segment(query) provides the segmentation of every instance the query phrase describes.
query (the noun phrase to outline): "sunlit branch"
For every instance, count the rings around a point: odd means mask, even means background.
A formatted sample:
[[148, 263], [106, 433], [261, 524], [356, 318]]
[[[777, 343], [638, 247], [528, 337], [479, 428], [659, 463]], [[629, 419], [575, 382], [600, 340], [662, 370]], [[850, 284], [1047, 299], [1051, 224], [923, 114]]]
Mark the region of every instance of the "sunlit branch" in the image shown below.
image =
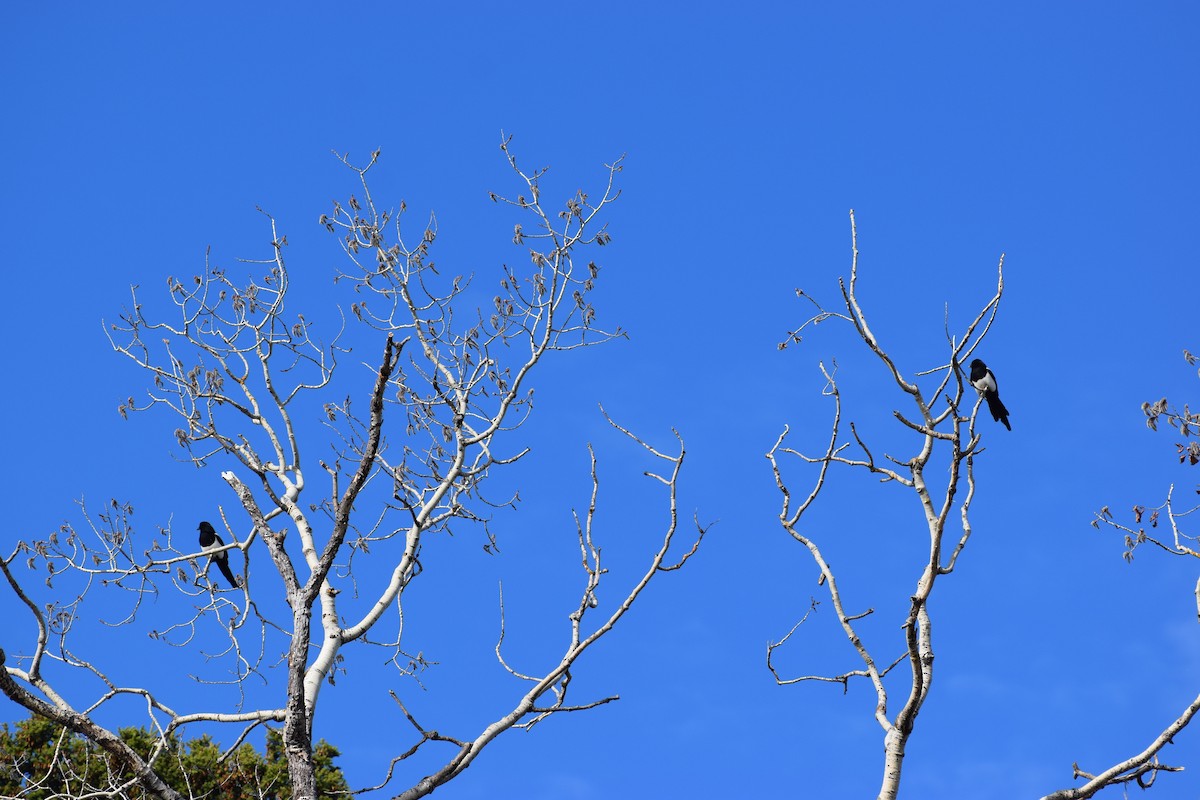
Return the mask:
[[[1002, 259], [996, 295], [983, 307], [960, 339], [950, 335], [947, 322], [950, 363], [939, 387], [927, 398], [916, 381], [908, 379], [870, 324], [858, 297], [858, 253], [856, 221], [850, 212], [852, 261], [849, 280], [838, 281], [846, 314], [825, 312], [817, 301], [798, 291], [818, 309], [818, 313], [789, 334], [788, 343], [799, 343], [802, 329], [834, 318], [852, 323], [861, 343], [885, 366], [893, 384], [915, 404], [915, 416], [893, 410], [893, 417], [909, 433], [917, 437], [916, 453], [902, 460], [884, 453], [882, 464], [854, 424], [850, 423], [850, 441], [841, 442], [841, 399], [834, 373], [820, 366], [827, 383], [823, 393], [835, 401], [829, 440], [822, 456], [810, 456], [783, 445], [790, 429], [786, 426], [767, 455], [782, 500], [779, 523], [792, 538], [805, 547], [819, 570], [819, 583], [826, 588], [842, 631], [864, 667], [832, 675], [809, 675], [783, 679], [774, 664], [775, 651], [787, 643], [816, 608], [815, 598], [802, 618], [778, 641], [767, 644], [767, 667], [779, 685], [816, 681], [840, 683], [846, 689], [851, 678], [868, 678], [876, 693], [875, 717], [885, 733], [885, 761], [879, 798], [896, 798], [906, 746], [934, 678], [934, 649], [929, 600], [938, 576], [951, 573], [970, 536], [969, 508], [975, 492], [973, 457], [979, 451], [973, 412], [969, 418], [958, 414], [966, 391], [957, 365], [964, 351], [969, 354], [991, 327], [1003, 288]], [[801, 529], [803, 518], [825, 487], [831, 463], [879, 474], [882, 481], [912, 489], [921, 507], [928, 536], [928, 555], [909, 600], [908, 612], [901, 626], [905, 653], [881, 671], [853, 623], [874, 612], [872, 608], [857, 614], [846, 613], [840, 583], [813, 537]], [[804, 464], [819, 466], [813, 484], [802, 502], [795, 504], [778, 457], [789, 454]], [[904, 702], [896, 712], [890, 709], [891, 696], [885, 679], [897, 665], [907, 662], [910, 667]], [[950, 512], [959, 507], [962, 530], [947, 561], [943, 562], [943, 548]], [[947, 478], [932, 485], [925, 470], [937, 451], [950, 461]], [[959, 503], [957, 493], [964, 479], [967, 485], [966, 497]], [[863, 457], [850, 457], [844, 452], [854, 445]], [[953, 380], [954, 392], [946, 392]]]

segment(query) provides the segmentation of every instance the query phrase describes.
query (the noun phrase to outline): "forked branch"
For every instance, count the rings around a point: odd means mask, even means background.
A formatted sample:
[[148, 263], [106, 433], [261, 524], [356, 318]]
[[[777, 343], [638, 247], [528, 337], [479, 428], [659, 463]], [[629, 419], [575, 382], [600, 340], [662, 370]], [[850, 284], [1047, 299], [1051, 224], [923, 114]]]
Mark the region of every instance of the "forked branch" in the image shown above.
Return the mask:
[[[592, 458], [592, 491], [587, 510], [582, 519], [577, 518], [577, 536], [580, 542], [584, 579], [579, 604], [566, 616], [571, 630], [569, 640], [558, 661], [550, 669], [533, 673], [515, 669], [501, 651], [506, 629], [501, 593], [501, 628], [496, 653], [501, 666], [514, 677], [533, 684], [510, 711], [493, 722], [471, 740], [452, 740], [447, 737], [436, 737], [444, 741], [455, 741], [457, 748], [453, 756], [438, 770], [397, 796], [401, 800], [423, 797], [464, 771], [486, 746], [503, 732], [512, 728], [529, 728], [555, 714], [592, 709], [618, 699], [616, 695], [578, 703], [567, 703], [573, 667], [585, 651], [610, 632], [628, 611], [657, 574], [678, 569], [695, 551], [707, 528], [697, 526], [696, 538], [690, 549], [673, 565], [666, 562], [678, 529], [677, 502], [678, 483], [686, 451], [681, 437], [675, 433], [679, 446], [677, 454], [663, 453], [606, 416], [610, 425], [623, 433], [669, 467], [665, 474], [645, 473], [666, 486], [669, 520], [660, 544], [641, 578], [612, 609], [601, 623], [589, 632], [584, 628], [588, 615], [601, 607], [597, 591], [607, 570], [600, 565], [600, 549], [594, 540], [600, 480], [594, 452], [589, 448]], [[421, 733], [423, 739], [398, 758], [406, 757], [422, 744], [435, 738], [409, 716], [409, 720]]]
[[[970, 536], [969, 508], [975, 492], [973, 461], [979, 442], [973, 426], [979, 403], [969, 417], [958, 412], [965, 406], [966, 392], [958, 364], [964, 353], [971, 353], [989, 329], [1003, 291], [1003, 258], [999, 268], [997, 290], [959, 338], [952, 337], [947, 326], [948, 364], [908, 378], [871, 325], [858, 297], [858, 242], [854, 212], [850, 212], [852, 258], [849, 279], [839, 282], [845, 313], [828, 312], [809, 296], [797, 291], [817, 308], [817, 313], [790, 333], [785, 344], [799, 342], [801, 330], [827, 320], [850, 321], [863, 345], [885, 367], [896, 389], [909, 398], [915, 413], [892, 412], [904, 430], [916, 437], [913, 454], [904, 460], [885, 455], [882, 463], [854, 424], [850, 425], [850, 441], [841, 441], [842, 406], [835, 371], [820, 365], [827, 384], [822, 393], [834, 399], [833, 421], [827, 445], [821, 455], [811, 456], [784, 446], [790, 428], [786, 426], [767, 455], [782, 502], [778, 520], [786, 532], [807, 550], [820, 573], [819, 583], [825, 587], [843, 633], [863, 666], [833, 675], [809, 675], [783, 679], [772, 658], [818, 607], [814, 599], [800, 621], [778, 641], [767, 645], [767, 666], [779, 685], [813, 681], [840, 683], [845, 689], [852, 678], [866, 678], [876, 693], [875, 719], [884, 731], [885, 763], [879, 797], [889, 800], [897, 796], [907, 740], [934, 681], [933, 629], [929, 601], [938, 577], [951, 573]], [[904, 654], [881, 670], [855, 624], [874, 610], [849, 614], [841, 585], [813, 536], [804, 529], [803, 518], [826, 485], [830, 466], [836, 464], [867, 471], [914, 492], [922, 509], [928, 541], [927, 560], [908, 599], [909, 610], [901, 625]], [[794, 501], [780, 459], [785, 454], [818, 468], [811, 488], [800, 502]], [[903, 661], [910, 665], [908, 685], [899, 687], [905, 699], [898, 710], [893, 710], [888, 675]], [[947, 560], [943, 556], [951, 510], [960, 508], [961, 530]], [[936, 451], [950, 464], [946, 479], [927, 469]], [[920, 377], [942, 372], [940, 382], [929, 395], [921, 387]], [[967, 488], [966, 498], [959, 502], [958, 493], [963, 482]], [[846, 453], [853, 446], [861, 456]]]

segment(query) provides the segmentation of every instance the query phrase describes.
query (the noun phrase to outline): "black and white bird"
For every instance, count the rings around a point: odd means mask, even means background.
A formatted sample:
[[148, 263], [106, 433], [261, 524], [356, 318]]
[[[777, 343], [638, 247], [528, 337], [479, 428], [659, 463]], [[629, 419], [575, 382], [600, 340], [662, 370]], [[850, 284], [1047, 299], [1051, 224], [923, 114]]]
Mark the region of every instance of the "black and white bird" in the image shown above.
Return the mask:
[[208, 521], [202, 521], [199, 525], [199, 544], [204, 551], [211, 553], [211, 561], [215, 563], [231, 586], [236, 589], [241, 587], [229, 566], [228, 551], [223, 550], [216, 552], [212, 552], [225, 544]]
[[1002, 422], [1007, 429], [1011, 431], [1011, 426], [1008, 419], [1009, 413], [999, 398], [997, 381], [993, 373], [981, 359], [975, 359], [971, 362], [969, 380], [987, 402], [989, 410], [994, 420]]

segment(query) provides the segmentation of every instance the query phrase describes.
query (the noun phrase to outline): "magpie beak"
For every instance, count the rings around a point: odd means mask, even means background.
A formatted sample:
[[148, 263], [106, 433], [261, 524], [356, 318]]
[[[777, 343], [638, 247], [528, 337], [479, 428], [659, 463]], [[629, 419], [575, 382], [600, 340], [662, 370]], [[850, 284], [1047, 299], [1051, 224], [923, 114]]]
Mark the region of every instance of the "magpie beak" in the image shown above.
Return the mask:
[[230, 585], [236, 589], [241, 587], [229, 566], [228, 559], [228, 551], [212, 552], [225, 544], [208, 521], [202, 521], [199, 525], [199, 544], [205, 552], [211, 553], [211, 561], [216, 564]]
[[998, 389], [998, 384], [994, 375], [982, 360], [976, 358], [971, 362], [969, 381], [986, 400], [990, 412], [994, 420], [1002, 422], [1006, 428], [1011, 431], [1011, 426], [1008, 419], [1009, 413], [999, 398]]

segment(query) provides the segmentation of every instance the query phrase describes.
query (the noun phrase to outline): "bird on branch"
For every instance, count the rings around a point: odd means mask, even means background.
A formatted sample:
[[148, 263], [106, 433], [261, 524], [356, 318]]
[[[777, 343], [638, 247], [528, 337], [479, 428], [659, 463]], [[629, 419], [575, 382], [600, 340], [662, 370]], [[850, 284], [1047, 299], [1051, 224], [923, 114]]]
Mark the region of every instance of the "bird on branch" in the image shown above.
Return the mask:
[[993, 373], [981, 359], [975, 359], [971, 362], [969, 380], [986, 401], [990, 412], [994, 420], [1002, 422], [1006, 428], [1011, 431], [1011, 426], [1008, 419], [1009, 413], [999, 398], [997, 381]]
[[216, 564], [233, 589], [241, 588], [239, 582], [229, 567], [228, 550], [216, 550], [224, 545], [223, 541], [209, 522], [203, 520], [199, 525], [199, 544], [204, 551], [211, 554], [210, 560]]

